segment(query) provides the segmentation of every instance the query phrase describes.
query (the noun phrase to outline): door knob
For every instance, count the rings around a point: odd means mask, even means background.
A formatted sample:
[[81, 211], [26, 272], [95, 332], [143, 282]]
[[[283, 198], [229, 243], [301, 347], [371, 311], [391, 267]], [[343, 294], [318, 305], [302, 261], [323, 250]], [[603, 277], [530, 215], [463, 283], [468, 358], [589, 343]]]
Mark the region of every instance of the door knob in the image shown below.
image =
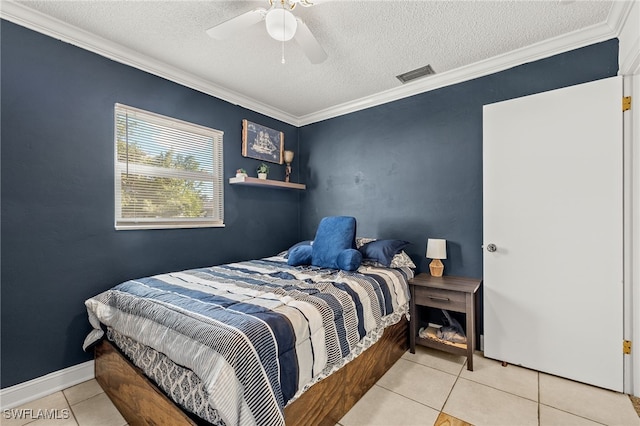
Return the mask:
[[497, 248], [495, 244], [488, 244], [487, 246], [487, 250], [492, 253], [497, 251]]

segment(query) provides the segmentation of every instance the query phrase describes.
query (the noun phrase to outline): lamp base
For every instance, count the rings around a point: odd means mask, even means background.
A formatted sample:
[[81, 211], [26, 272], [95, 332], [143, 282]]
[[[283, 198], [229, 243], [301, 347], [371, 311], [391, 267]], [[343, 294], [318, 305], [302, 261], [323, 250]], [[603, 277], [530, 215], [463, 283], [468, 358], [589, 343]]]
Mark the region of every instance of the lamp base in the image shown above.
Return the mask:
[[444, 268], [444, 266], [440, 259], [433, 259], [429, 266], [431, 275], [435, 277], [442, 277]]
[[292, 169], [291, 167], [291, 163], [286, 163], [285, 176], [285, 182], [290, 182], [290, 177]]

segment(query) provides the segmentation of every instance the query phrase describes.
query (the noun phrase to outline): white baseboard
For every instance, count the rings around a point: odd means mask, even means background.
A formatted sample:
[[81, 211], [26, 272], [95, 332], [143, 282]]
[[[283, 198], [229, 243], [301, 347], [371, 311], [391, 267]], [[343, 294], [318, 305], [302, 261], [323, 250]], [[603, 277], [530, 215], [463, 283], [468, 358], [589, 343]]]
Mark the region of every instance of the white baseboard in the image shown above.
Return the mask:
[[94, 369], [94, 361], [92, 360], [84, 363], [53, 372], [44, 376], [6, 388], [0, 389], [0, 408], [3, 410], [17, 407], [29, 402], [36, 400], [75, 385], [95, 378]]

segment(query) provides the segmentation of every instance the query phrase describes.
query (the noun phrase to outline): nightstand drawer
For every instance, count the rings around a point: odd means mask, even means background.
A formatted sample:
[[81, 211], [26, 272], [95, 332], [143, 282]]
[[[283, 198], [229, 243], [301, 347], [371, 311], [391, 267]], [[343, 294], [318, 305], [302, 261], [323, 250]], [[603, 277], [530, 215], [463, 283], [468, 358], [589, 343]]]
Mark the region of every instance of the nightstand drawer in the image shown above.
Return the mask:
[[427, 288], [418, 286], [414, 286], [415, 290], [415, 301], [416, 305], [426, 306], [460, 312], [465, 312], [466, 306], [466, 294], [462, 292], [445, 290], [441, 289]]

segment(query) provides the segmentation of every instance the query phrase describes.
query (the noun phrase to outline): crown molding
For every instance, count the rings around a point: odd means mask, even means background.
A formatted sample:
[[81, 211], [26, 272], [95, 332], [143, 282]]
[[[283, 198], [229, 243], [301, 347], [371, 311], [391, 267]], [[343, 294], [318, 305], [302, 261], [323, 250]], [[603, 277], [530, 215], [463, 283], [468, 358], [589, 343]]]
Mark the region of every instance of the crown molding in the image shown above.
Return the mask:
[[635, 42], [629, 53], [620, 64], [620, 75], [640, 75], [640, 38], [635, 41]]
[[626, 0], [622, 1], [618, 0], [613, 2], [612, 8], [609, 12], [606, 23], [611, 29], [615, 33], [615, 37], [619, 35], [625, 23], [628, 18], [632, 8], [636, 0]]
[[619, 75], [632, 75], [640, 73], [640, 3], [629, 2], [624, 4], [629, 6], [629, 10], [620, 10], [618, 14], [610, 13], [608, 21], [611, 27], [618, 29], [618, 36], [620, 40], [619, 63]]
[[30, 29], [121, 63], [155, 75], [234, 104], [293, 125], [298, 125], [298, 118], [281, 110], [229, 90], [189, 73], [160, 61], [76, 27], [10, 0], [1, 0], [0, 5], [0, 18], [7, 20]]
[[632, 1], [614, 1], [606, 22], [592, 26], [528, 46], [469, 65], [438, 74], [372, 95], [327, 108], [307, 115], [295, 116], [286, 112], [209, 82], [201, 78], [73, 26], [12, 1], [2, 0], [0, 4], [0, 17], [20, 25], [116, 61], [158, 76], [231, 103], [299, 127], [361, 110], [505, 70], [513, 67], [606, 40], [617, 37], [628, 16], [632, 6]]

